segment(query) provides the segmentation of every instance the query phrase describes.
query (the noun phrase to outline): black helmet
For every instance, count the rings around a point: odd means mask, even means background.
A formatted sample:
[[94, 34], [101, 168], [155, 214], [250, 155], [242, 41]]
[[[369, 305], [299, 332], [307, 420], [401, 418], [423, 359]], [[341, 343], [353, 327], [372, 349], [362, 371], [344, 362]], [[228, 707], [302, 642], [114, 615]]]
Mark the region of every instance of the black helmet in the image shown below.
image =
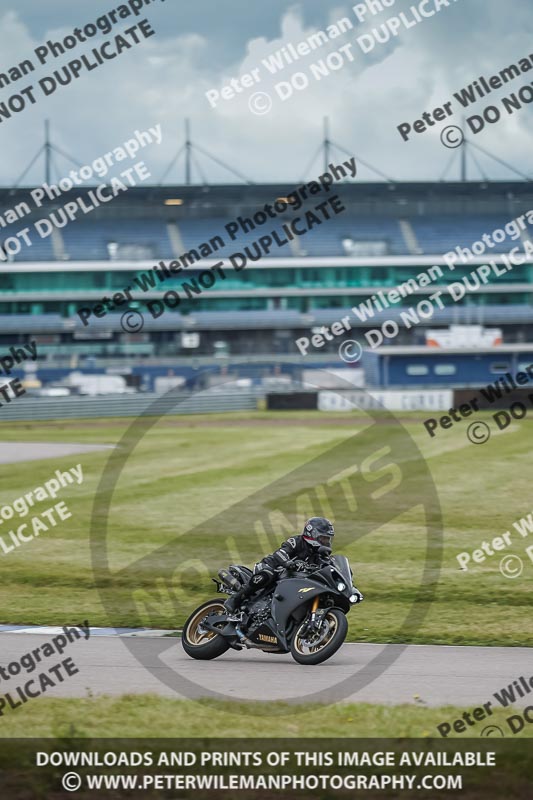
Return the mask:
[[302, 535], [305, 542], [314, 547], [326, 546], [332, 548], [332, 539], [334, 535], [334, 529], [332, 524], [328, 519], [320, 517], [312, 517], [305, 523]]

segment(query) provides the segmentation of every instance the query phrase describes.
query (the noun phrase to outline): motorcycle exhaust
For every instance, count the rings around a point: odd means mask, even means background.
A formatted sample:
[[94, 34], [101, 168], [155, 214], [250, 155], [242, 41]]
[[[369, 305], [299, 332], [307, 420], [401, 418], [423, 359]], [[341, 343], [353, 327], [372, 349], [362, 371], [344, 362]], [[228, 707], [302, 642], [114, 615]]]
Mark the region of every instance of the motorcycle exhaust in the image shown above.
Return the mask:
[[242, 588], [242, 584], [230, 573], [225, 569], [221, 569], [217, 572], [218, 576], [225, 585], [233, 591], [237, 591]]

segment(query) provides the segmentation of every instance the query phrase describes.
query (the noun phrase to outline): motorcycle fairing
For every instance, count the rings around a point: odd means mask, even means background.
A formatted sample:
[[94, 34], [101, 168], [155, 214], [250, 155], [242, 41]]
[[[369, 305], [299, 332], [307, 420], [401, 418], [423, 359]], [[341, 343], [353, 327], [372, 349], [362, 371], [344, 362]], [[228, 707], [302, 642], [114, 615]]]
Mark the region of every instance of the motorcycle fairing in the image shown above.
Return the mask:
[[274, 592], [272, 604], [272, 618], [277, 621], [279, 634], [285, 635], [289, 619], [298, 608], [303, 605], [307, 606], [311, 600], [320, 595], [330, 593], [332, 590], [323, 584], [306, 577], [299, 578], [291, 577], [279, 581]]
[[281, 637], [276, 634], [275, 626], [272, 620], [267, 620], [260, 625], [252, 634], [249, 634], [249, 640], [263, 649], [268, 650], [280, 650], [288, 652], [288, 648], [285, 641], [280, 641]]

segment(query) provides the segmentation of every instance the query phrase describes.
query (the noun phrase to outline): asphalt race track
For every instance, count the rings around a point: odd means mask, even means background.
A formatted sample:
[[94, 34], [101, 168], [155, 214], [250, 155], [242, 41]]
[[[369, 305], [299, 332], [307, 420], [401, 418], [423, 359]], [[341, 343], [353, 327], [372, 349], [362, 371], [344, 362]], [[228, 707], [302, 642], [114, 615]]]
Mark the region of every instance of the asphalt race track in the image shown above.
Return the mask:
[[[80, 672], [47, 692], [47, 696], [84, 697], [87, 693], [116, 695], [146, 693], [175, 697], [184, 696], [199, 698], [206, 695], [205, 686], [229, 699], [306, 701], [310, 695], [339, 683], [372, 662], [367, 686], [345, 697], [344, 701], [399, 704], [414, 703], [435, 706], [451, 704], [470, 709], [491, 700], [493, 694], [523, 675], [527, 679], [531, 674], [531, 648], [469, 647], [410, 645], [392, 662], [391, 654], [398, 655], [399, 645], [345, 644], [335, 656], [323, 665], [312, 667], [299, 666], [289, 655], [272, 655], [255, 651], [229, 652], [211, 662], [195, 661], [186, 656], [177, 637], [140, 637], [126, 641], [116, 636], [78, 640], [68, 647], [63, 657], [71, 656]], [[24, 634], [0, 633], [1, 662], [4, 666], [52, 639], [51, 634]], [[198, 684], [196, 691], [184, 693], [178, 675]], [[33, 676], [59, 661], [58, 657], [45, 659]], [[514, 703], [520, 708], [532, 703], [532, 693]], [[23, 683], [27, 677], [21, 673], [13, 682], [14, 686]], [[8, 681], [2, 683], [2, 691], [9, 691]]]
[[[283, 700], [291, 702], [307, 702], [318, 692], [324, 692], [319, 701], [328, 701], [327, 693], [349, 678], [356, 676], [342, 696], [343, 701], [399, 704], [412, 703], [431, 706], [452, 705], [471, 708], [491, 700], [493, 694], [523, 676], [528, 680], [532, 673], [530, 648], [415, 645], [345, 644], [332, 659], [320, 666], [306, 667], [299, 665], [288, 655], [273, 655], [257, 651], [229, 652], [211, 662], [194, 661], [183, 652], [179, 638], [148, 634], [125, 640], [118, 635], [92, 635], [88, 641], [81, 639], [68, 646], [62, 658], [72, 657], [80, 672], [47, 691], [48, 696], [86, 697], [88, 693], [113, 695], [149, 693], [172, 697], [200, 698], [215, 692], [222, 698], [237, 700]], [[4, 442], [0, 448], [0, 463], [48, 458], [103, 449], [103, 445]], [[4, 666], [52, 640], [54, 629], [40, 632], [0, 632], [0, 666]], [[58, 663], [62, 659], [57, 655], [44, 660], [33, 673], [21, 673], [2, 682], [1, 692], [5, 693]], [[518, 708], [530, 705], [533, 700], [533, 691], [514, 703]], [[191, 683], [184, 688], [184, 679]], [[338, 699], [332, 694], [330, 700]]]
[[53, 443], [21, 442], [0, 442], [0, 464], [5, 464], [28, 461], [32, 461], [100, 451], [104, 449], [112, 449], [112, 445], [99, 444]]

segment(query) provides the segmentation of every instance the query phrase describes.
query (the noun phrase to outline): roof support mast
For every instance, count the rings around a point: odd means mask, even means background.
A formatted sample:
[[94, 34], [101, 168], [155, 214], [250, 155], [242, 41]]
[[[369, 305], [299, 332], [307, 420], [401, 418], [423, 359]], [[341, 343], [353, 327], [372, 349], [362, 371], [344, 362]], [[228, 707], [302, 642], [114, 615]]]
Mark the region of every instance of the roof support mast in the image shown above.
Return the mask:
[[52, 148], [50, 140], [50, 123], [48, 119], [45, 122], [45, 142], [44, 146], [45, 162], [45, 183], [49, 185], [51, 181], [51, 164]]
[[[467, 179], [467, 140], [465, 136], [461, 146], [461, 181], [466, 183]], [[462, 123], [462, 129], [464, 130], [465, 121], [463, 116]]]
[[328, 170], [328, 166], [330, 162], [330, 148], [331, 142], [329, 138], [329, 119], [326, 115], [324, 118], [324, 140], [323, 144], [324, 150], [324, 172], [326, 173]]
[[189, 118], [185, 118], [185, 153], [186, 157], [185, 162], [185, 182], [187, 186], [191, 186], [191, 177], [192, 173], [191, 166], [191, 150], [192, 146], [190, 138], [190, 122]]

